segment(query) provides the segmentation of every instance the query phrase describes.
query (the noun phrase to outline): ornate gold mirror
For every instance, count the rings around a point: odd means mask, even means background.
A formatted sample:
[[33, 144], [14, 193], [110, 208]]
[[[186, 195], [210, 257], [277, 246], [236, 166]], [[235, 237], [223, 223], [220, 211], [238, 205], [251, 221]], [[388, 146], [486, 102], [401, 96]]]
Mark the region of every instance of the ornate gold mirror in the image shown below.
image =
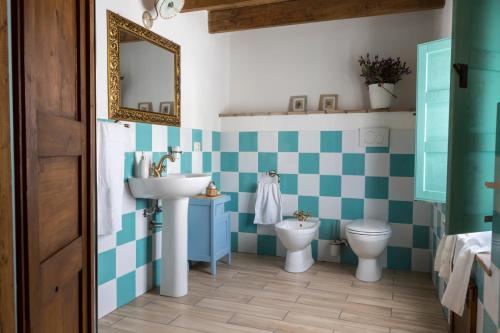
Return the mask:
[[140, 26], [108, 10], [107, 14], [108, 32], [108, 96], [109, 118], [112, 119], [143, 122], [175, 126], [180, 126], [180, 49], [179, 45]]

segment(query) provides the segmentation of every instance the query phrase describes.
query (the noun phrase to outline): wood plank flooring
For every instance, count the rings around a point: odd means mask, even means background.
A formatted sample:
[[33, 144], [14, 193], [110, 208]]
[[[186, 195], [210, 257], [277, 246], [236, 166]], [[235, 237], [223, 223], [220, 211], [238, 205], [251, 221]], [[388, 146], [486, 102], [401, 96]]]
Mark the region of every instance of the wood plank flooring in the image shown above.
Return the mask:
[[309, 271], [299, 274], [288, 273], [283, 270], [283, 258], [234, 253], [232, 267], [220, 262], [216, 279], [211, 277], [208, 264], [196, 264], [189, 273], [189, 293], [186, 297], [174, 298], [160, 296], [157, 289], [150, 291], [99, 320], [99, 333], [162, 332], [258, 333], [262, 332], [303, 333], [424, 332], [448, 332], [448, 327], [439, 302], [434, 293], [429, 274], [422, 273], [385, 270], [382, 280], [376, 283], [364, 283], [355, 279], [354, 274], [355, 267], [329, 263], [316, 263]]

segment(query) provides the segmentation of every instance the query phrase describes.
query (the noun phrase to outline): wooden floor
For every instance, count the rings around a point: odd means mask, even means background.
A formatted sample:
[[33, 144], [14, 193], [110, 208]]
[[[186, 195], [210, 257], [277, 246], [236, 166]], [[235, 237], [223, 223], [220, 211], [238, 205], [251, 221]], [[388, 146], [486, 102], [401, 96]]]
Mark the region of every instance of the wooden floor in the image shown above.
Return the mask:
[[447, 332], [447, 324], [444, 318], [429, 275], [421, 273], [385, 270], [383, 279], [376, 283], [363, 283], [354, 278], [354, 267], [329, 263], [317, 263], [308, 272], [297, 274], [288, 273], [283, 270], [283, 258], [238, 253], [234, 255], [231, 268], [222, 263], [218, 265], [217, 278], [212, 278], [207, 265], [201, 264], [194, 267], [189, 274], [189, 294], [181, 298], [160, 297], [157, 290], [153, 290], [101, 319], [99, 325], [99, 333], [140, 332], [211, 332], [215, 333], [232, 332], [271, 332], [308, 333], [347, 332], [351, 333], [370, 332]]

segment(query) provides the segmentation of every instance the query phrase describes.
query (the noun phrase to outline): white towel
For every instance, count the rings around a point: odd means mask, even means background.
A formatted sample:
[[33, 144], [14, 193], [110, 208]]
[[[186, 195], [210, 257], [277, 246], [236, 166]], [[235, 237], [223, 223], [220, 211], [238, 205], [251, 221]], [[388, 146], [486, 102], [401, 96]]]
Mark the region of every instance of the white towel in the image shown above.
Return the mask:
[[97, 198], [98, 202], [97, 207], [97, 228], [98, 235], [103, 235], [115, 233], [121, 229], [121, 224], [122, 204], [124, 189], [124, 168], [126, 136], [126, 129], [122, 124], [118, 124], [107, 122], [98, 122], [97, 127]]
[[255, 215], [254, 224], [275, 224], [282, 221], [282, 196], [280, 191], [279, 184], [275, 183], [270, 183], [266, 181], [262, 180], [258, 182], [257, 193], [255, 208]]
[[442, 298], [441, 303], [452, 311], [461, 316], [463, 312], [470, 275], [475, 255], [481, 252], [487, 251], [491, 249], [491, 232], [480, 232], [482, 233], [465, 234], [457, 236], [455, 248], [455, 253], [453, 261], [453, 269], [444, 294]]
[[437, 249], [434, 265], [434, 270], [438, 272], [440, 277], [448, 281], [451, 273], [453, 256], [455, 248], [456, 238], [455, 234], [448, 236], [444, 236], [442, 237]]

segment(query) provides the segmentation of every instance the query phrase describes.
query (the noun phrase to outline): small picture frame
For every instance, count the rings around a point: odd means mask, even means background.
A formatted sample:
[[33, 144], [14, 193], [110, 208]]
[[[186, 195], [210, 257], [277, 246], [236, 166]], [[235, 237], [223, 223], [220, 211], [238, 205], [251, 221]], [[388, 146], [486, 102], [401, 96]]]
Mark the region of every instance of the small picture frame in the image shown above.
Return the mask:
[[289, 111], [292, 112], [306, 112], [307, 108], [307, 96], [303, 95], [304, 96], [291, 96], [290, 98], [289, 107]]
[[174, 115], [174, 106], [173, 102], [169, 101], [171, 102], [160, 102], [159, 109], [159, 113], [163, 114]]
[[138, 105], [138, 109], [142, 111], [146, 111], [151, 112], [153, 111], [153, 106], [152, 102], [139, 102]]
[[322, 111], [337, 110], [338, 108], [338, 95], [336, 94], [321, 94], [319, 103], [318, 110]]

